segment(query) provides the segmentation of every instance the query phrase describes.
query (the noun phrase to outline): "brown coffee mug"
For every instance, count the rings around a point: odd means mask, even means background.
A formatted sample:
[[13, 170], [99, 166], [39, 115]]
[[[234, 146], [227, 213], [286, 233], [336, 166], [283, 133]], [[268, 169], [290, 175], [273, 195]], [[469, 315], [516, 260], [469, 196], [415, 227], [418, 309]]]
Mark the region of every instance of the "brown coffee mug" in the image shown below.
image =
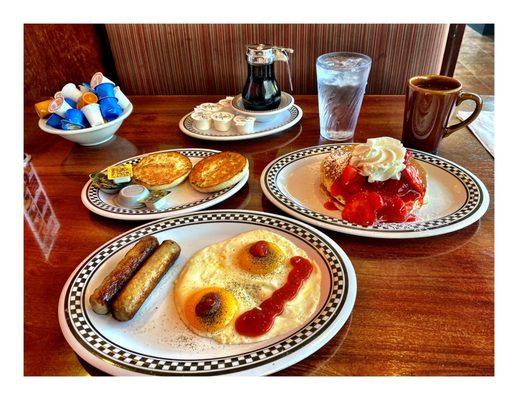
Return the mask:
[[[476, 119], [482, 109], [482, 99], [476, 94], [463, 91], [461, 82], [454, 78], [440, 75], [425, 75], [413, 77], [409, 80], [406, 92], [403, 133], [402, 141], [405, 147], [421, 150], [431, 153], [437, 153], [440, 140], [461, 128], [466, 126]], [[475, 102], [475, 110], [466, 120], [448, 127], [448, 122], [454, 105], [459, 106], [464, 100], [471, 100]]]

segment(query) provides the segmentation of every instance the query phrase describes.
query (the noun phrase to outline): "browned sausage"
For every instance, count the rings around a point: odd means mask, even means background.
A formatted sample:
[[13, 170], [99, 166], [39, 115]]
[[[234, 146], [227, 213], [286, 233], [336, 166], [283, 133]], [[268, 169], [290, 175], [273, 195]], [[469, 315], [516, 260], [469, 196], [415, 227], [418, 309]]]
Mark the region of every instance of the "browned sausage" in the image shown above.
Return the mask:
[[132, 318], [140, 308], [146, 299], [179, 256], [181, 250], [179, 245], [175, 242], [170, 240], [165, 240], [149, 258], [134, 276], [120, 292], [112, 303], [112, 313], [115, 318], [120, 321], [126, 321]]
[[158, 246], [158, 240], [153, 236], [146, 236], [141, 239], [127, 252], [123, 258], [111, 272], [105, 278], [99, 287], [94, 290], [89, 299], [93, 310], [99, 314], [107, 314], [109, 311], [109, 305], [124, 285], [131, 279], [138, 269]]

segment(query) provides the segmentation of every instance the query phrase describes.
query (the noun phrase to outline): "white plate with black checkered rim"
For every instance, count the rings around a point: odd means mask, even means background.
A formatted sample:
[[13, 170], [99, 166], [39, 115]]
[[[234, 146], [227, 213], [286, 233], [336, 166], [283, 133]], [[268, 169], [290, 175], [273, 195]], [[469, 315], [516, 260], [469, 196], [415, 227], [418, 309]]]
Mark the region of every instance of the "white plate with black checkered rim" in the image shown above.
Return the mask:
[[254, 132], [245, 134], [238, 132], [234, 125], [226, 132], [222, 132], [212, 128], [205, 130], [200, 130], [195, 127], [194, 122], [190, 116], [190, 113], [184, 116], [180, 121], [179, 126], [183, 133], [187, 135], [198, 139], [214, 141], [233, 141], [254, 139], [271, 135], [287, 130], [299, 122], [303, 114], [302, 110], [298, 105], [293, 105], [288, 109], [266, 121], [260, 123], [256, 122], [254, 126]]
[[421, 164], [427, 172], [428, 177], [427, 200], [421, 209], [414, 212], [417, 218], [415, 222], [397, 223], [378, 223], [370, 227], [366, 227], [343, 220], [340, 215], [340, 211], [332, 211], [325, 209], [324, 204], [328, 199], [320, 190], [320, 163], [331, 151], [340, 147], [340, 145], [320, 145], [291, 152], [274, 160], [263, 170], [260, 180], [262, 190], [265, 196], [278, 207], [292, 216], [319, 227], [335, 231], [359, 236], [379, 238], [415, 238], [441, 235], [461, 229], [475, 222], [483, 216], [489, 205], [489, 194], [484, 184], [471, 172], [452, 162], [438, 156], [412, 149], [414, 156]]
[[[60, 296], [58, 313], [60, 326], [68, 343], [79, 356], [95, 367], [113, 375], [220, 375], [225, 374], [266, 375], [288, 367], [305, 358], [326, 344], [345, 323], [351, 313], [356, 295], [356, 278], [354, 268], [344, 251], [330, 238], [311, 226], [290, 218], [256, 211], [236, 210], [198, 212], [183, 216], [172, 217], [152, 222], [129, 231], [108, 242], [93, 252], [76, 268], [67, 281]], [[295, 330], [262, 342], [237, 345], [223, 345], [209, 339], [200, 337], [189, 331], [178, 317], [172, 295], [172, 283], [187, 260], [197, 251], [204, 247], [253, 229], [266, 229], [281, 235], [306, 251], [321, 269], [322, 280], [320, 302], [315, 312], [304, 325]], [[87, 300], [93, 290], [135, 242], [147, 234], [155, 235], [159, 241], [170, 239], [177, 241], [182, 248], [180, 257], [148, 298], [139, 312], [131, 321], [118, 322], [109, 315], [102, 316], [94, 313]]]
[[[175, 203], [172, 207], [159, 211], [146, 208], [148, 207], [136, 208], [120, 207], [114, 200], [116, 194], [107, 194], [92, 185], [91, 181], [88, 181], [82, 189], [81, 198], [82, 202], [88, 209], [96, 214], [109, 218], [123, 220], [152, 220], [171, 216], [184, 214], [205, 209], [215, 205], [229, 198], [237, 192], [248, 182], [249, 173], [248, 170], [242, 180], [233, 186], [214, 193], [202, 193], [197, 191], [191, 187], [187, 179], [183, 183], [172, 189], [175, 194]], [[169, 149], [140, 155], [123, 160], [113, 165], [127, 163], [136, 164], [144, 157], [151, 154], [174, 151], [178, 152], [190, 158], [193, 165], [198, 161], [206, 157], [220, 152], [216, 150], [195, 148], [187, 148], [183, 149]]]

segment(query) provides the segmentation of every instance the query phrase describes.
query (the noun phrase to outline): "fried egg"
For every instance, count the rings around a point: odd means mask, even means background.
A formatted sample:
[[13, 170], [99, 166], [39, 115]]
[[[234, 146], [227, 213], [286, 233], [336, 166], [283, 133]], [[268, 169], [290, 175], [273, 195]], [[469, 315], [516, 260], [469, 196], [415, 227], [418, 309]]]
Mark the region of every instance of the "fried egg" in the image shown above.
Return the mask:
[[[198, 335], [211, 338], [218, 342], [228, 344], [252, 343], [264, 340], [293, 331], [302, 326], [314, 313], [320, 300], [321, 282], [321, 271], [314, 261], [310, 260], [306, 252], [282, 236], [266, 230], [254, 230], [239, 235], [225, 241], [209, 246], [197, 252], [188, 260], [174, 284], [174, 300], [179, 315], [188, 328]], [[288, 275], [292, 267], [289, 261], [294, 255], [308, 259], [313, 266], [310, 276], [301, 286], [295, 298], [285, 304], [284, 311], [274, 319], [273, 325], [265, 334], [255, 337], [240, 335], [235, 328], [235, 320], [243, 313], [259, 305], [287, 282]], [[266, 246], [267, 251], [260, 255]]]

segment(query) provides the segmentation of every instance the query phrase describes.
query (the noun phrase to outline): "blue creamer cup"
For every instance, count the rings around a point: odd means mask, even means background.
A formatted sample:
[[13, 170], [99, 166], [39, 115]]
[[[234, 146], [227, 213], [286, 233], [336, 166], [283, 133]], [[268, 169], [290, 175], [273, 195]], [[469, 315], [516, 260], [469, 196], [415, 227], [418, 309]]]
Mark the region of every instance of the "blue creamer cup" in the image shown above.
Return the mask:
[[115, 119], [122, 115], [123, 111], [115, 97], [105, 97], [107, 98], [100, 99], [99, 102], [101, 113], [106, 121], [110, 121]]
[[[68, 111], [67, 109], [65, 121], [71, 124], [79, 126], [83, 128], [87, 127], [89, 125], [87, 120], [85, 116], [81, 110], [73, 109], [69, 109]], [[63, 121], [62, 123], [62, 128], [63, 126]]]
[[65, 100], [72, 108], [76, 108], [77, 106], [77, 102], [70, 98], [65, 98]]
[[46, 124], [56, 129], [62, 129], [61, 122], [64, 119], [57, 114], [51, 114], [47, 121], [46, 120]]
[[81, 125], [75, 124], [65, 119], [64, 118], [61, 122], [61, 129], [68, 131], [71, 130], [78, 130], [83, 128]]
[[101, 100], [104, 98], [115, 97], [115, 95], [114, 91], [115, 85], [113, 83], [105, 82], [107, 83], [102, 83], [96, 86], [95, 88], [95, 92], [98, 98]]

